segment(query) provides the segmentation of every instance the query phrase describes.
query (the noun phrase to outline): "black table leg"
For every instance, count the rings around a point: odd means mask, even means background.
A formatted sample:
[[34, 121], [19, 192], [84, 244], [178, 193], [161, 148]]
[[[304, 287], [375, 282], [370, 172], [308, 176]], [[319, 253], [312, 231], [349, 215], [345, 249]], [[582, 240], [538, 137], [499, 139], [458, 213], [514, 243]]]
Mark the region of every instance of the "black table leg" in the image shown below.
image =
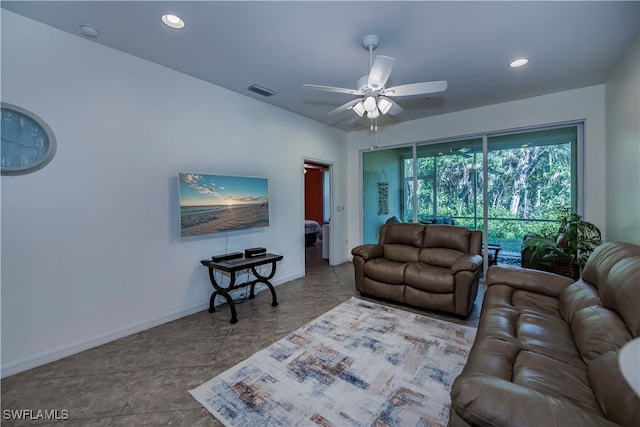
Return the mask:
[[270, 290], [272, 297], [272, 306], [278, 306], [278, 304], [274, 287], [273, 288], [272, 284], [268, 281], [263, 282], [267, 285]]
[[[269, 281], [275, 274], [276, 263], [274, 260], [271, 264], [271, 266], [269, 274], [265, 276], [261, 275], [256, 269], [255, 267], [251, 267], [252, 274], [257, 278], [256, 283], [260, 282], [265, 284], [269, 289], [271, 293], [272, 297], [272, 306], [277, 306], [278, 304], [275, 290], [273, 286]], [[255, 283], [251, 287], [251, 295], [253, 295], [253, 291]]]
[[215, 312], [215, 297], [219, 295], [225, 298], [229, 306], [231, 313], [231, 318], [230, 323], [234, 324], [238, 322], [235, 305], [231, 296], [227, 293], [220, 293], [216, 290], [212, 295], [210, 299], [210, 306], [208, 311], [211, 313]]
[[215, 298], [218, 294], [218, 292], [216, 291], [214, 291], [211, 296], [210, 299], [210, 304], [208, 312], [210, 313], [214, 313], [215, 311]]
[[215, 279], [214, 270], [210, 268], [209, 273], [211, 283], [215, 290], [211, 296], [210, 301], [209, 313], [215, 312], [215, 297], [219, 295], [225, 298], [229, 306], [231, 313], [231, 318], [230, 323], [234, 324], [238, 322], [236, 311], [235, 304], [232, 298], [229, 294], [229, 291], [236, 289], [235, 285], [235, 281], [236, 277], [235, 273], [230, 273], [230, 283], [228, 287], [224, 288], [219, 285]]

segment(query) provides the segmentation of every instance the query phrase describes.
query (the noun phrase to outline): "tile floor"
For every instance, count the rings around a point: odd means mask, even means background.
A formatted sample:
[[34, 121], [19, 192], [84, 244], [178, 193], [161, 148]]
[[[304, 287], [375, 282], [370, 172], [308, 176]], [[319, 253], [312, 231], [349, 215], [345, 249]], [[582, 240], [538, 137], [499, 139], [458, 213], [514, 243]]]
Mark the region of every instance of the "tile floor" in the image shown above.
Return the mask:
[[[200, 312], [177, 320], [3, 379], [1, 385], [2, 426], [26, 425], [34, 422], [4, 420], [5, 409], [68, 410], [69, 419], [55, 425], [98, 426], [221, 426], [219, 422], [198, 404], [187, 391], [225, 370], [353, 296], [360, 297], [355, 289], [352, 263], [332, 267], [319, 257], [321, 242], [307, 249], [307, 269], [305, 277], [276, 287], [279, 306], [272, 307], [269, 291], [259, 292], [254, 300], [247, 300], [237, 306], [238, 324], [229, 324], [230, 312], [226, 305], [218, 306], [216, 313]], [[416, 310], [420, 313], [477, 327], [482, 291], [479, 296], [471, 316], [466, 319], [439, 313]], [[49, 425], [41, 420], [37, 425]]]

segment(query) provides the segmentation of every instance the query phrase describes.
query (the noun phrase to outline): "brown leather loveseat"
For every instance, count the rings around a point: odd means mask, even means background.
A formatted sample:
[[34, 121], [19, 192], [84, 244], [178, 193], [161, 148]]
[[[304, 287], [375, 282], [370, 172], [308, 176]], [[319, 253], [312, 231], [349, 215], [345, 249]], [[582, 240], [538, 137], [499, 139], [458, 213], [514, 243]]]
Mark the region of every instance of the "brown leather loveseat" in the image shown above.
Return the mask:
[[452, 225], [429, 225], [409, 223], [384, 224], [381, 230], [378, 244], [361, 245], [352, 249], [356, 287], [360, 293], [398, 302], [417, 307], [445, 311], [465, 316], [471, 312], [477, 294], [481, 262], [482, 232]]
[[617, 356], [624, 345], [640, 335], [640, 246], [624, 243], [604, 243], [592, 253], [579, 280], [531, 269], [500, 267], [489, 268], [485, 295], [476, 338], [465, 367], [452, 386], [449, 425], [454, 427], [471, 425], [494, 426], [640, 426], [640, 399], [622, 376]]

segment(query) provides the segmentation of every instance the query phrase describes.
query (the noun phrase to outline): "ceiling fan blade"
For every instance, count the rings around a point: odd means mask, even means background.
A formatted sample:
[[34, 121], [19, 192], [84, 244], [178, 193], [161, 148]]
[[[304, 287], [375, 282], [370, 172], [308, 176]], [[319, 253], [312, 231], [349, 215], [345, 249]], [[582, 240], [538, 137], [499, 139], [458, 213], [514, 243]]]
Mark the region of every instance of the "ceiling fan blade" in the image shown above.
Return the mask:
[[331, 92], [348, 94], [353, 95], [362, 95], [361, 90], [343, 88], [337, 87], [318, 85], [308, 84], [304, 84], [303, 87], [315, 90]]
[[330, 115], [338, 113], [346, 110], [352, 107], [362, 100], [362, 98], [357, 98], [342, 105], [333, 110], [328, 113]]
[[403, 109], [401, 106], [391, 99], [387, 98], [392, 104], [392, 106], [388, 113], [389, 114], [393, 116], [397, 115], [403, 111]]
[[427, 94], [441, 92], [447, 89], [448, 83], [445, 81], [435, 81], [431, 82], [426, 82], [401, 85], [385, 89], [381, 93], [387, 96], [405, 96]]
[[393, 67], [395, 59], [387, 56], [378, 55], [375, 60], [371, 68], [368, 79], [368, 86], [372, 89], [376, 90], [384, 87], [387, 82]]

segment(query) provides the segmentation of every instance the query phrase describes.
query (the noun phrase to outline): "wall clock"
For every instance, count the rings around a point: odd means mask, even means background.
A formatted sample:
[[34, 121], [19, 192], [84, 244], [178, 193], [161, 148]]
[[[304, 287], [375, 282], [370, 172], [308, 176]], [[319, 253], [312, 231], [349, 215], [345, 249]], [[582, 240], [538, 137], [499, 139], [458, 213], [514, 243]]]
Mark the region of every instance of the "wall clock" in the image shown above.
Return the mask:
[[56, 141], [52, 130], [41, 118], [26, 109], [7, 103], [1, 103], [1, 152], [0, 150], [1, 160], [0, 166], [2, 175], [17, 175], [30, 173], [42, 168], [48, 164], [54, 156], [56, 151]]

